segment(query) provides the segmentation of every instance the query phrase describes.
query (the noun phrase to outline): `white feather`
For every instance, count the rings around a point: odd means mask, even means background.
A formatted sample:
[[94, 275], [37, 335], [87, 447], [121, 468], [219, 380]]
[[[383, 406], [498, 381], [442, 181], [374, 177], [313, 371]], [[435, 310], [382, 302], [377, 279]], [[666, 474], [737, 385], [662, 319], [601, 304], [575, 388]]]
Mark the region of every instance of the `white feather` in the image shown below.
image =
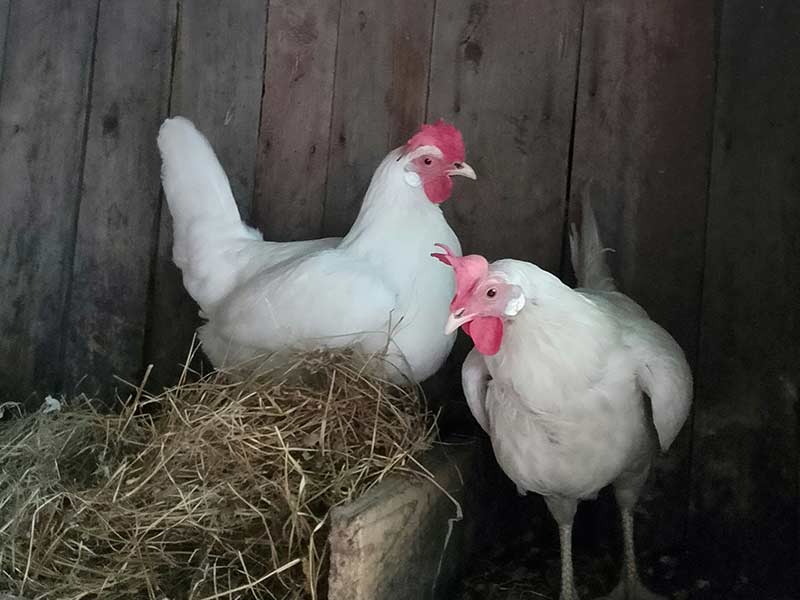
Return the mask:
[[469, 407], [477, 422], [486, 433], [490, 434], [491, 430], [485, 404], [488, 384], [491, 377], [485, 362], [479, 352], [474, 347], [467, 356], [462, 366], [462, 387]]

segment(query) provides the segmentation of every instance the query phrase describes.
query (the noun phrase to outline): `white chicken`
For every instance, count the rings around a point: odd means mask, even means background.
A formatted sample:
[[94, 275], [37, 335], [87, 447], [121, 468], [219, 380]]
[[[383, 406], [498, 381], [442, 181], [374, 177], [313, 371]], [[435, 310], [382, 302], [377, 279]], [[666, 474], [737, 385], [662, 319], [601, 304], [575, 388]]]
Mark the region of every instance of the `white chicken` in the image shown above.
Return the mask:
[[658, 447], [666, 452], [688, 417], [692, 395], [692, 375], [681, 348], [667, 332], [651, 320], [640, 306], [616, 289], [606, 264], [591, 207], [584, 203], [580, 236], [573, 226], [570, 238], [572, 259], [581, 289], [573, 290], [551, 274], [527, 262], [507, 259], [490, 263], [478, 255], [459, 257], [448, 251], [432, 255], [455, 268], [457, 288], [446, 330], [449, 334], [461, 325], [476, 344], [462, 367], [462, 385], [472, 414], [490, 436], [498, 463], [521, 492], [532, 491], [541, 494], [559, 527], [562, 565], [561, 600], [577, 600], [572, 574], [571, 535], [573, 519], [579, 500], [594, 498], [600, 489], [612, 483], [623, 521], [624, 561], [620, 582], [608, 598], [634, 600], [660, 598], [642, 586], [636, 570], [633, 540], [633, 510]]
[[184, 117], [166, 119], [157, 137], [162, 159], [162, 180], [174, 227], [173, 259], [182, 272], [184, 286], [200, 307], [206, 322], [198, 331], [203, 349], [216, 368], [262, 364], [252, 359], [320, 348], [355, 347], [367, 354], [385, 351], [389, 362], [397, 369], [387, 375], [398, 381], [407, 377], [420, 382], [435, 372], [450, 353], [455, 335], [442, 333], [447, 317], [446, 303], [455, 289], [451, 271], [429, 260], [429, 247], [443, 238], [460, 253], [459, 241], [437, 206], [451, 195], [453, 175], [475, 179], [475, 172], [464, 161], [464, 146], [459, 130], [443, 122], [424, 126], [403, 146], [389, 153], [375, 172], [354, 225], [343, 239], [334, 238], [284, 243], [263, 241], [260, 232], [243, 224], [226, 175], [208, 141]]

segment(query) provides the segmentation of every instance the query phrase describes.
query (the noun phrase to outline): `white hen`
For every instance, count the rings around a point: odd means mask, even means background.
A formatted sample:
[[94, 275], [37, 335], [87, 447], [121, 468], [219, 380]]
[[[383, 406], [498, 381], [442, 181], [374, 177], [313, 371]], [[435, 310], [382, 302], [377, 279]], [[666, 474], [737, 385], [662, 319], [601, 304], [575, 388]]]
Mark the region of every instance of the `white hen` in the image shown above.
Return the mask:
[[689, 414], [693, 380], [682, 350], [666, 331], [652, 321], [641, 307], [615, 289], [604, 259], [591, 206], [584, 204], [580, 237], [573, 228], [571, 239], [573, 263], [582, 289], [572, 290], [556, 277], [532, 264], [514, 260], [500, 260], [489, 265], [481, 256], [456, 257], [447, 252], [433, 255], [456, 269], [457, 294], [452, 301], [447, 333], [462, 326], [476, 343], [462, 368], [462, 384], [472, 413], [491, 438], [497, 461], [519, 490], [541, 493], [560, 528], [562, 568], [561, 600], [577, 599], [572, 577], [571, 528], [578, 501], [595, 497], [600, 489], [613, 483], [622, 518], [626, 554], [621, 580], [609, 598], [634, 600], [659, 598], [641, 585], [636, 570], [633, 543], [633, 510], [657, 449], [668, 450]]
[[182, 272], [185, 287], [198, 304], [207, 323], [198, 330], [203, 349], [216, 368], [258, 364], [253, 359], [283, 352], [353, 346], [370, 355], [388, 347], [388, 359], [399, 371], [388, 374], [397, 380], [407, 377], [420, 382], [435, 372], [449, 354], [455, 337], [442, 331], [447, 318], [446, 301], [453, 293], [453, 273], [429, 259], [428, 252], [433, 243], [444, 238], [458, 250], [459, 244], [437, 205], [450, 195], [453, 174], [475, 178], [474, 172], [464, 161], [464, 148], [460, 132], [446, 123], [424, 126], [406, 145], [389, 153], [374, 174], [356, 222], [346, 237], [284, 243], [264, 242], [260, 233], [242, 222], [226, 176], [207, 140], [185, 118], [177, 117], [164, 121], [157, 140], [162, 158], [162, 180], [174, 227], [173, 259]]

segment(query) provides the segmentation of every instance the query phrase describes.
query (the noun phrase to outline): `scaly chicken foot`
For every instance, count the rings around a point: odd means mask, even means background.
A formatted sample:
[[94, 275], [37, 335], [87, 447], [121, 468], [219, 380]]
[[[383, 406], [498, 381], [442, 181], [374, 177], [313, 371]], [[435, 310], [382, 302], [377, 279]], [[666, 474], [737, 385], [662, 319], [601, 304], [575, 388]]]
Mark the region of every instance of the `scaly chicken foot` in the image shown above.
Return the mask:
[[561, 556], [561, 590], [559, 600], [580, 600], [574, 584], [571, 542], [572, 532], [572, 524], [567, 525], [559, 525], [559, 532]]
[[596, 600], [666, 600], [666, 598], [649, 591], [640, 581], [636, 565], [633, 534], [634, 526], [634, 518], [631, 509], [621, 509], [624, 546], [624, 563], [619, 583], [610, 594]]
[[[580, 600], [574, 584], [572, 553], [572, 528], [574, 517], [577, 507], [577, 500], [563, 497], [546, 496], [544, 499], [549, 510], [559, 527], [559, 532], [561, 567], [561, 588], [559, 600]], [[523, 488], [517, 484], [518, 491]]]

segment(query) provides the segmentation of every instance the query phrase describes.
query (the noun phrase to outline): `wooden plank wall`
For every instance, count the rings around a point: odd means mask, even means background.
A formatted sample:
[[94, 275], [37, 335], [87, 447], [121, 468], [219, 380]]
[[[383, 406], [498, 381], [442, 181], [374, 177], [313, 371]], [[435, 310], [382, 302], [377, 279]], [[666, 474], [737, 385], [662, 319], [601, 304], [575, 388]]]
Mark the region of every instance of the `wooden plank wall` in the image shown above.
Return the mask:
[[716, 571], [745, 591], [734, 597], [767, 598], [797, 598], [800, 567], [798, 552], [798, 428], [800, 372], [800, 114], [797, 101], [800, 90], [800, 4], [791, 0], [754, 3], [743, 0], [729, 0], [722, 6], [711, 184], [709, 203], [700, 350], [698, 403], [695, 413], [691, 537], [696, 551], [714, 539], [715, 552], [694, 551], [699, 572]]
[[[151, 361], [156, 385], [174, 382], [199, 317], [170, 259], [171, 223], [160, 190], [155, 135], [165, 115], [187, 115], [209, 137], [230, 177], [243, 216], [276, 241], [343, 234], [352, 221], [376, 164], [423, 121], [444, 117], [461, 127], [478, 182], [460, 182], [445, 211], [467, 251], [532, 260], [566, 276], [564, 226], [569, 207], [587, 195], [595, 205], [614, 272], [622, 286], [678, 338], [696, 368], [698, 387], [694, 420], [656, 470], [655, 485], [643, 504], [639, 543], [652, 560], [692, 544], [682, 572], [687, 585], [713, 571], [726, 573], [720, 582], [693, 587], [696, 597], [778, 597], [794, 593], [798, 563], [798, 407], [800, 272], [800, 125], [796, 99], [800, 90], [800, 11], [794, 0], [645, 0], [407, 0], [237, 0], [146, 0], [133, 7], [125, 0], [0, 0], [0, 399], [23, 399], [32, 393], [113, 388], [113, 375], [136, 382]], [[432, 389], [439, 394], [452, 394], [465, 345], [463, 341]]]
[[2, 68], [4, 63], [3, 59], [5, 48], [5, 44], [10, 7], [10, 0], [0, 0], [0, 81], [2, 81]]
[[159, 171], [159, 157], [152, 152], [153, 137], [167, 112], [175, 12], [175, 4], [159, 0], [134, 3], [122, 1], [101, 2], [97, 26], [95, 59], [88, 120], [82, 187], [72, 272], [70, 301], [66, 311], [65, 344], [65, 383], [67, 390], [77, 385], [91, 389], [112, 380], [113, 374], [138, 384], [143, 356], [142, 351], [146, 327], [151, 257], [156, 242], [160, 181], [152, 176]]
[[69, 297], [81, 189], [98, 18], [98, 0], [64, 1], [58, 2], [11, 2], [8, 14], [0, 104], [0, 177], [3, 199], [0, 212], [0, 286], [3, 296], [0, 308], [0, 389], [16, 392], [15, 398], [24, 397], [32, 390], [51, 391], [62, 385], [65, 312]]

